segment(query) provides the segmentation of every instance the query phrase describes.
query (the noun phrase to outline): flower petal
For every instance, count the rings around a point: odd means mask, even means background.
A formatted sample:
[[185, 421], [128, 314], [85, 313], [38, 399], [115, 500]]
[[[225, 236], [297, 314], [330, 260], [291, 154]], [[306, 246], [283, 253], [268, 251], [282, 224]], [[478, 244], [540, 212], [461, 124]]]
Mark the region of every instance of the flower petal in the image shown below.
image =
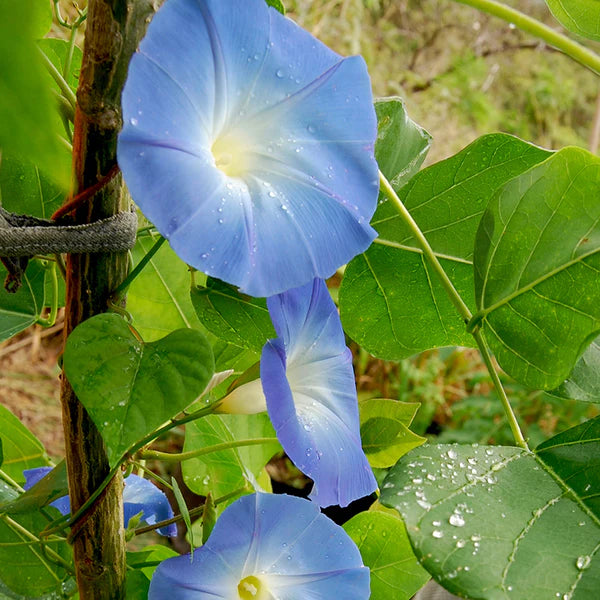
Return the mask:
[[[26, 491], [31, 488], [52, 471], [52, 467], [41, 467], [24, 470], [23, 473], [26, 481], [23, 487]], [[56, 500], [50, 503], [50, 505], [57, 509], [62, 515], [67, 515], [71, 513], [70, 504], [70, 499], [68, 495], [59, 498]]]
[[255, 494], [239, 499], [223, 512], [206, 544], [194, 552], [193, 563], [186, 556], [165, 560], [156, 570], [150, 586], [149, 600], [170, 597], [174, 600], [226, 598], [238, 598], [237, 586], [242, 579], [256, 575], [279, 599], [304, 600], [311, 598], [331, 598], [334, 590], [344, 591], [343, 598], [349, 600], [366, 600], [369, 596], [369, 571], [363, 565], [358, 549], [343, 530], [319, 512], [317, 506], [305, 500], [285, 495]]
[[279, 338], [269, 341], [263, 349], [261, 360], [261, 377], [269, 414], [282, 446], [294, 464], [315, 482], [310, 496], [321, 506], [337, 504], [344, 507], [354, 500], [370, 494], [378, 487], [361, 446], [357, 400], [351, 355], [345, 344], [344, 336], [338, 314], [324, 281], [317, 279], [312, 283], [268, 299], [268, 307]]
[[[126, 527], [131, 517], [143, 510], [142, 520], [148, 524], [151, 525], [161, 521], [173, 518], [174, 514], [166, 495], [150, 481], [132, 474], [124, 480], [125, 486], [123, 494], [124, 512], [124, 520]], [[176, 523], [172, 523], [157, 530], [158, 533], [165, 536], [177, 536], [177, 530]]]
[[254, 296], [270, 296], [318, 277], [329, 277], [337, 268], [367, 248], [376, 234], [368, 223], [376, 207], [378, 180], [373, 151], [377, 127], [365, 62], [357, 56], [345, 60], [261, 0], [247, 0], [241, 3], [230, 0], [168, 0], [155, 17], [131, 64], [123, 96], [124, 128], [119, 137], [118, 160], [133, 198], [182, 259], [202, 271], [236, 285]]

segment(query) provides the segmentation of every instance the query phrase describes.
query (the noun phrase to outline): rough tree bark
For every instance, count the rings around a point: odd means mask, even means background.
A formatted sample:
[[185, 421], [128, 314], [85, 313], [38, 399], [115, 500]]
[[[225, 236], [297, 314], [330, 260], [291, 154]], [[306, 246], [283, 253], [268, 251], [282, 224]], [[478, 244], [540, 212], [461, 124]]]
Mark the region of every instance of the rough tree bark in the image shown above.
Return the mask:
[[[153, 0], [90, 0], [81, 73], [78, 90], [73, 145], [73, 167], [76, 188], [80, 191], [93, 185], [115, 165], [117, 135], [121, 126], [120, 99], [129, 61], [144, 33], [158, 2]], [[72, 533], [78, 587], [81, 600], [125, 598], [125, 547], [123, 525], [122, 493], [123, 483], [119, 473], [91, 509], [73, 528]], [[98, 430], [77, 398], [63, 373], [61, 393], [70, 497], [73, 512], [80, 508], [108, 474], [109, 467], [103, 442]], [[83, 320], [106, 311], [111, 292], [125, 277], [127, 270], [127, 255], [121, 254], [68, 255], [67, 260], [67, 283], [65, 337]], [[122, 189], [121, 177], [117, 175], [74, 215], [77, 223], [85, 223], [108, 217], [129, 207]]]

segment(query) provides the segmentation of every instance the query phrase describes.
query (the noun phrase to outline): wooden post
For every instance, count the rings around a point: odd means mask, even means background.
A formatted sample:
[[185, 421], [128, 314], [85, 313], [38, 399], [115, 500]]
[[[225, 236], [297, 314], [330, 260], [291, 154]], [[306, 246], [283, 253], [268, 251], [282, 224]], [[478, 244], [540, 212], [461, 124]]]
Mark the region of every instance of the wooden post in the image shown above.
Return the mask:
[[[78, 89], [73, 146], [73, 165], [76, 187], [80, 191], [93, 185], [115, 165], [117, 136], [122, 124], [120, 102], [129, 61], [143, 35], [157, 3], [150, 0], [90, 0], [89, 5], [82, 66]], [[78, 587], [81, 600], [98, 599], [117, 600], [125, 597], [125, 550], [122, 497], [123, 480], [119, 473], [91, 509], [74, 527], [72, 533]], [[66, 455], [72, 512], [76, 511], [99, 486], [110, 470], [105, 448], [98, 430], [77, 398], [63, 373], [61, 396], [66, 445]], [[67, 283], [65, 337], [83, 320], [106, 311], [111, 293], [127, 274], [127, 255], [121, 254], [76, 254], [67, 256]], [[75, 212], [76, 223], [86, 223], [108, 217], [128, 208], [120, 175], [114, 178], [89, 201]]]

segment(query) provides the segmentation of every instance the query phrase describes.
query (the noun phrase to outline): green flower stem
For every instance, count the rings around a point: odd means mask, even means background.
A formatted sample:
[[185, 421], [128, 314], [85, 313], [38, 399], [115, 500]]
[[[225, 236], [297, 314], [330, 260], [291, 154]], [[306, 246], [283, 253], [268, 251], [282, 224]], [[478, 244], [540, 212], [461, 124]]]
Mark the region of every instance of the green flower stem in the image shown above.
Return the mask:
[[42, 50], [38, 48], [43, 63], [47, 70], [59, 87], [62, 93], [75, 111], [77, 101], [75, 94], [72, 90], [59, 71]]
[[179, 419], [172, 419], [164, 425], [131, 446], [119, 459], [116, 464], [110, 471], [100, 485], [79, 509], [70, 518], [64, 517], [56, 521], [56, 525], [42, 532], [43, 537], [62, 531], [68, 527], [72, 527], [76, 523], [85, 515], [100, 496], [116, 474], [121, 469], [121, 464], [145, 446], [164, 433], [180, 425], [196, 420], [214, 412], [220, 403], [216, 402]]
[[[13, 531], [26, 538], [35, 544], [39, 544], [48, 558], [63, 568], [70, 573], [74, 573], [72, 566], [68, 563], [57, 553], [52, 549], [46, 546], [46, 540], [43, 541], [32, 533], [27, 529], [7, 515], [0, 515], [0, 517]], [[49, 571], [55, 576], [57, 581], [60, 581], [52, 571]], [[43, 561], [43, 557], [39, 556], [37, 557]]]
[[[167, 526], [173, 523], [183, 520], [183, 515], [179, 514], [174, 517], [173, 518], [158, 522], [154, 524], [138, 528], [134, 530], [136, 536]], [[217, 505], [246, 491], [247, 487], [242, 487], [220, 497], [213, 502]], [[188, 511], [190, 517], [203, 514], [204, 509], [204, 504]]]
[[454, 0], [455, 2], [467, 5], [502, 19], [514, 25], [523, 31], [537, 37], [552, 46], [595, 73], [600, 75], [600, 56], [591, 50], [583, 46], [565, 35], [558, 32], [541, 22], [515, 9], [494, 0]]
[[[138, 471], [138, 476], [143, 476], [144, 473], [147, 474], [149, 479], [153, 479], [158, 482], [166, 488], [173, 491], [173, 486], [164, 479], [149, 469], [141, 462], [136, 461], [132, 461], [131, 465], [137, 467]], [[142, 475], [139, 474], [141, 471]]]
[[[472, 320], [472, 313], [466, 305], [446, 273], [424, 235], [385, 176], [380, 172], [381, 191], [395, 207], [416, 240], [423, 253], [438, 276], [449, 297], [466, 324]], [[488, 347], [479, 330], [470, 331], [475, 339], [494, 384], [495, 389], [503, 404], [516, 443], [523, 448], [528, 449], [527, 444], [523, 436], [512, 408], [492, 362]]]
[[113, 297], [117, 298], [125, 292], [132, 282], [139, 274], [158, 251], [166, 240], [161, 235], [159, 238], [131, 272], [127, 276], [123, 281], [115, 290], [113, 294]]
[[56, 262], [52, 261], [48, 261], [44, 268], [50, 275], [50, 280], [51, 298], [52, 302], [50, 306], [50, 315], [46, 318], [38, 318], [37, 323], [46, 328], [51, 327], [55, 325], [58, 311], [58, 283]]
[[432, 248], [412, 216], [406, 208], [385, 176], [380, 172], [379, 174], [381, 190], [395, 207], [402, 218], [411, 231], [421, 249], [438, 276], [450, 299], [465, 322], [465, 324], [471, 320], [472, 316], [471, 312], [455, 288], [436, 256]]
[[145, 459], [152, 459], [173, 462], [181, 462], [202, 456], [209, 453], [221, 451], [233, 448], [273, 443], [278, 442], [277, 438], [271, 437], [260, 438], [236, 440], [230, 442], [226, 442], [205, 447], [197, 450], [180, 453], [168, 453], [150, 450], [143, 451], [138, 455]]
[[77, 33], [79, 28], [79, 24], [80, 23], [76, 22], [71, 29], [69, 41], [69, 46], [62, 73], [64, 79], [67, 80], [71, 69], [72, 61]]

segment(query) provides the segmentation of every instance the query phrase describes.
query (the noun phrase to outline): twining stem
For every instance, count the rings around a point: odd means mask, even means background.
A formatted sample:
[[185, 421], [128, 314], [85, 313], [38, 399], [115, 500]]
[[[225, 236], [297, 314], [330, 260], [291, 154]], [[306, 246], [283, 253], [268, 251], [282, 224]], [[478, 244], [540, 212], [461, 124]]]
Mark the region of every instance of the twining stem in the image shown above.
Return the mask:
[[153, 459], [174, 462], [180, 462], [188, 460], [214, 452], [217, 452], [233, 448], [273, 443], [278, 443], [277, 438], [271, 437], [260, 438], [236, 440], [231, 441], [204, 447], [200, 449], [192, 451], [180, 453], [167, 453], [158, 451], [148, 450], [140, 452], [139, 456], [144, 459]]
[[38, 49], [44, 65], [49, 73], [56, 82], [62, 93], [71, 105], [73, 110], [75, 110], [77, 102], [76, 96], [62, 75], [51, 61], [39, 47]]
[[[399, 214], [409, 228], [417, 243], [441, 282], [449, 297], [466, 324], [472, 319], [472, 314], [446, 273], [426, 238], [385, 176], [380, 171], [381, 190], [397, 210]], [[475, 339], [491, 377], [497, 393], [504, 407], [508, 421], [517, 444], [524, 449], [529, 449], [520, 429], [518, 422], [492, 362], [488, 347], [479, 330], [476, 328], [471, 332]]]
[[524, 32], [532, 34], [570, 57], [595, 73], [600, 75], [600, 56], [594, 52], [571, 39], [565, 35], [558, 32], [541, 22], [513, 8], [494, 0], [453, 0], [457, 2], [470, 6], [484, 12], [500, 18], [514, 25]]
[[46, 328], [52, 327], [55, 325], [58, 312], [58, 283], [56, 262], [52, 261], [48, 261], [44, 268], [50, 276], [50, 282], [51, 298], [50, 313], [47, 318], [38, 318], [37, 323]]
[[126, 291], [132, 282], [139, 274], [158, 251], [166, 240], [161, 235], [158, 239], [136, 266], [123, 281], [114, 291], [113, 297], [117, 298]]

